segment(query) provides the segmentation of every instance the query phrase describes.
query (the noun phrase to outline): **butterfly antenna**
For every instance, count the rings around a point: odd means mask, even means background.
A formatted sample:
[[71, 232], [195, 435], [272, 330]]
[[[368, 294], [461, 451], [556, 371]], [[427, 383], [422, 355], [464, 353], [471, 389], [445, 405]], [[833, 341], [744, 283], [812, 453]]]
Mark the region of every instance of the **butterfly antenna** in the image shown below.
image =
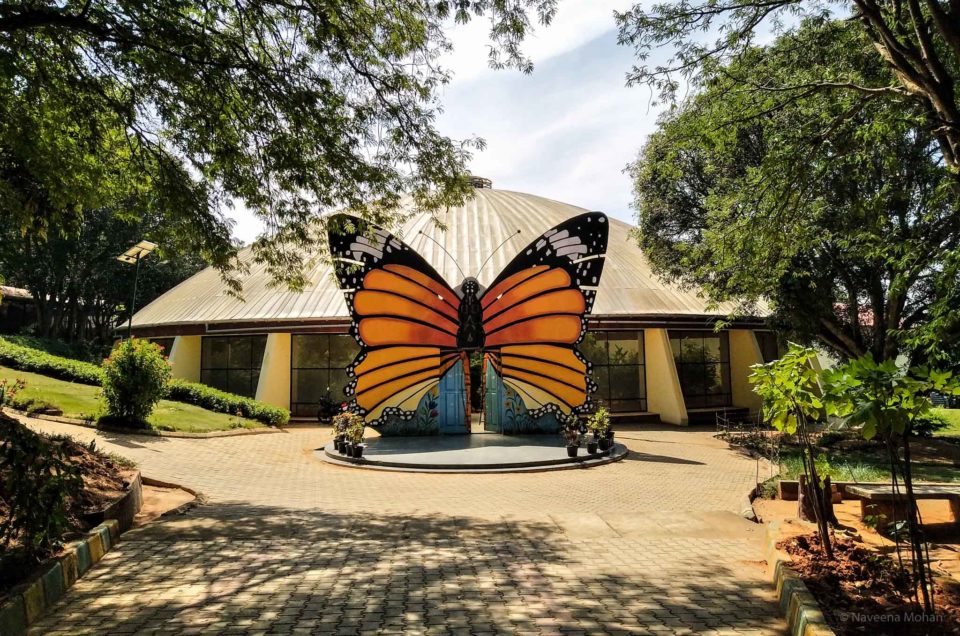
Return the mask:
[[423, 236], [431, 241], [441, 249], [450, 259], [455, 265], [460, 273], [462, 278], [466, 278], [466, 276], [456, 260], [450, 253], [449, 251], [444, 248], [442, 244], [441, 244], [432, 237], [426, 234], [421, 230], [417, 233]]
[[516, 233], [509, 236], [494, 250], [491, 253], [478, 269], [476, 277], [478, 278], [483, 269], [486, 265], [499, 250], [510, 240], [521, 233], [521, 229], [517, 229]]

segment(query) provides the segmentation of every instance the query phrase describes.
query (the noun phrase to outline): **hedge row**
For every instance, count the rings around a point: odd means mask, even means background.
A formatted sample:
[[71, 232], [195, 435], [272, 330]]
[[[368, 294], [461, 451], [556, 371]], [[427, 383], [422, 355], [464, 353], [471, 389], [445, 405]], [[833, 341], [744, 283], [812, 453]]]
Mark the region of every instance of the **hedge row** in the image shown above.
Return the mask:
[[[243, 417], [257, 420], [269, 426], [280, 426], [289, 422], [289, 412], [285, 409], [270, 406], [256, 400], [224, 392], [201, 384], [175, 379], [168, 383], [167, 398], [173, 400], [198, 406], [212, 411], [234, 415], [239, 414]], [[34, 372], [64, 380], [97, 386], [101, 385], [103, 376], [102, 369], [96, 365], [60, 357], [35, 349], [15, 344], [0, 337], [0, 364], [23, 371]]]
[[288, 422], [290, 415], [286, 409], [271, 406], [257, 400], [229, 393], [215, 389], [203, 384], [190, 382], [179, 379], [172, 379], [167, 386], [168, 392], [167, 397], [172, 400], [189, 403], [212, 411], [233, 414], [239, 414], [243, 417], [256, 420], [271, 426], [282, 426]]
[[40, 350], [12, 343], [4, 338], [0, 338], [0, 364], [23, 371], [34, 372], [64, 380], [97, 386], [101, 385], [102, 377], [102, 372], [99, 366], [91, 363], [74, 360], [53, 355]]

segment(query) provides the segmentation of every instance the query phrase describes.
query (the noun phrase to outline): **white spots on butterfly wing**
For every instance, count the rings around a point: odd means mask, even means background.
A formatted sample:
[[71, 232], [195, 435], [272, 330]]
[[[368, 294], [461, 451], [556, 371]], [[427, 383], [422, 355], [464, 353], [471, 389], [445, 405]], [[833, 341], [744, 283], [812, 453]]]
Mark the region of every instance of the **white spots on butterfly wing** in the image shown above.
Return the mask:
[[556, 253], [558, 257], [567, 256], [572, 262], [576, 258], [569, 256], [572, 254], [587, 254], [587, 247], [581, 244], [577, 244], [577, 245], [565, 247], [558, 249]]
[[575, 237], [569, 237], [555, 241], [550, 241], [554, 249], [558, 250], [563, 247], [577, 245], [583, 245], [579, 237], [573, 236]]
[[540, 250], [548, 243], [545, 239], [541, 238], [536, 244], [535, 248], [539, 251]]

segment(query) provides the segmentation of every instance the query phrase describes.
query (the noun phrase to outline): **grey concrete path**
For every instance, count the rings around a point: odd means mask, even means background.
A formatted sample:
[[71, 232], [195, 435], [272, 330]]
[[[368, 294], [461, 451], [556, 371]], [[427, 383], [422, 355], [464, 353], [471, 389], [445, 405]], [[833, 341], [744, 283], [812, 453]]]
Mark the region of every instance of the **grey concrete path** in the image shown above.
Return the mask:
[[387, 473], [331, 466], [313, 454], [330, 438], [328, 428], [296, 429], [282, 435], [195, 440], [105, 434], [67, 425], [30, 421], [34, 429], [70, 434], [138, 461], [145, 475], [186, 485], [205, 493], [208, 504], [125, 534], [118, 546], [74, 587], [32, 634], [211, 633], [344, 633], [684, 633], [781, 633], [782, 629], [760, 561], [762, 528], [738, 517], [743, 495], [754, 483], [757, 465], [714, 440], [709, 432], [650, 427], [617, 433], [631, 451], [624, 461], [594, 469], [548, 473], [483, 475]]

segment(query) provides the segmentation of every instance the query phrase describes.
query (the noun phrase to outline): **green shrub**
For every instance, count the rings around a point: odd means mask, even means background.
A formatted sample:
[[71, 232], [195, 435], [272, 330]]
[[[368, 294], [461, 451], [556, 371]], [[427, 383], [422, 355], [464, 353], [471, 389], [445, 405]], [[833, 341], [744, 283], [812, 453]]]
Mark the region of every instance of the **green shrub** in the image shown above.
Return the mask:
[[34, 415], [40, 413], [63, 413], [55, 405], [45, 400], [36, 397], [26, 398], [18, 398], [8, 401], [9, 405], [16, 410], [24, 412], [30, 415]]
[[936, 432], [944, 429], [950, 426], [950, 423], [942, 416], [932, 411], [928, 411], [915, 419], [913, 423], [912, 430], [914, 434], [920, 437], [932, 437]]
[[104, 362], [103, 368], [103, 394], [107, 404], [107, 420], [112, 424], [116, 424], [140, 427], [148, 427], [147, 419], [155, 406], [166, 393], [166, 385], [171, 376], [171, 366], [163, 355], [159, 346], [144, 339], [130, 338], [120, 342]]
[[72, 528], [68, 507], [71, 501], [79, 497], [83, 484], [79, 468], [69, 463], [64, 448], [31, 431], [13, 419], [0, 415], [0, 501], [8, 521], [0, 526], [0, 538], [5, 548], [15, 541], [33, 557], [42, 558], [54, 549], [65, 532]]
[[5, 366], [24, 371], [34, 372], [64, 380], [99, 386], [102, 381], [102, 370], [94, 364], [56, 356], [40, 350], [14, 343], [4, 338], [0, 338], [0, 364]]
[[109, 355], [111, 348], [107, 346], [97, 345], [86, 341], [74, 342], [67, 342], [58, 338], [42, 337], [30, 335], [4, 335], [4, 339], [13, 344], [37, 350], [56, 356], [83, 362], [98, 364], [105, 356]]
[[[202, 384], [178, 380], [172, 380], [168, 383], [166, 397], [172, 400], [186, 403], [217, 412], [235, 415], [239, 411], [243, 417], [254, 419], [271, 426], [282, 426], [289, 421], [289, 410], [270, 406], [252, 399], [217, 390]], [[11, 342], [4, 337], [0, 341], [0, 365], [50, 376], [69, 381], [98, 386], [102, 386], [103, 370], [95, 365], [52, 355], [39, 350]]]
[[243, 417], [257, 420], [269, 426], [282, 426], [289, 421], [290, 413], [285, 409], [271, 406], [253, 399], [232, 394], [215, 389], [206, 385], [175, 379], [169, 382], [167, 386], [167, 395], [168, 399], [192, 404], [212, 411], [231, 414], [239, 414]]

